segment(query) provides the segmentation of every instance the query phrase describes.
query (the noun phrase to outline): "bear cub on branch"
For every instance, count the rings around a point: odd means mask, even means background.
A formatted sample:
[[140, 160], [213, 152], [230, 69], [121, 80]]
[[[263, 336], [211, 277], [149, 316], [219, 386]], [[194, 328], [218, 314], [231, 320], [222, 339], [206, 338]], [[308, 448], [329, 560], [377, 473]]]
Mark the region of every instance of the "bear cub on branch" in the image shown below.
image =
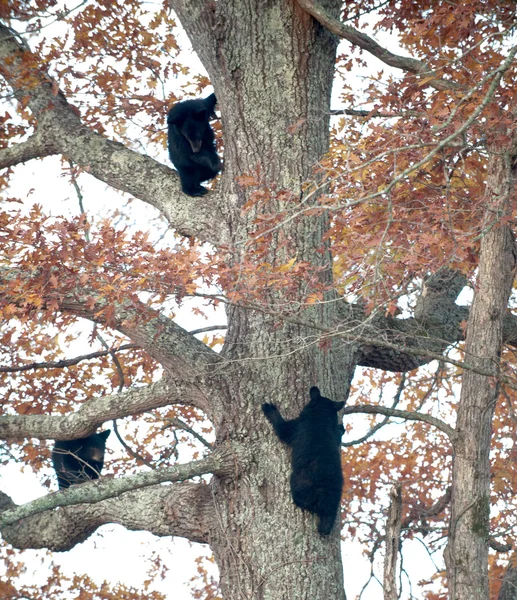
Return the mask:
[[340, 446], [344, 428], [338, 423], [337, 412], [344, 407], [345, 402], [335, 402], [322, 396], [317, 387], [311, 387], [310, 392], [310, 400], [297, 418], [289, 421], [284, 420], [275, 405], [266, 403], [261, 406], [266, 417], [273, 426], [275, 432], [279, 439], [290, 446], [292, 450], [292, 471], [290, 483], [293, 501], [300, 508], [314, 513], [319, 516], [318, 532], [322, 535], [330, 534], [339, 510], [343, 483]]
[[176, 168], [180, 178], [183, 192], [191, 196], [201, 196], [207, 193], [207, 189], [199, 184], [215, 177], [221, 169], [221, 162], [216, 150], [214, 133], [209, 123], [210, 117], [214, 116], [214, 108], [217, 101], [214, 93], [204, 99], [188, 100], [177, 103], [170, 110], [167, 117], [168, 129], [168, 146], [170, 159]]
[[90, 480], [98, 479], [103, 467], [106, 441], [112, 430], [106, 430], [80, 439], [65, 441], [56, 441], [52, 454], [52, 461], [57, 477], [60, 490], [69, 488], [71, 485], [83, 483]]

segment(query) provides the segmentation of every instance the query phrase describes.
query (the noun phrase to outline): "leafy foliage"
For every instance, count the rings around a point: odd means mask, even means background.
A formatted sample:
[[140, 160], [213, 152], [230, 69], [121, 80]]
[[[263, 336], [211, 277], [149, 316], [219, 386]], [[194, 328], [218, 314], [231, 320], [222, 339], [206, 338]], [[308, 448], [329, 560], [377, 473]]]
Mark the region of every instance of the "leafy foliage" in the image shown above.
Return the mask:
[[[515, 38], [515, 4], [507, 0], [476, 0], [466, 3], [368, 1], [343, 3], [341, 22], [375, 34], [395, 54], [397, 45], [427, 68], [426, 72], [380, 65], [365, 51], [344, 41], [336, 65], [336, 112], [363, 111], [362, 115], [338, 114], [332, 117], [330, 151], [313, 167], [300, 195], [269, 180], [260, 168], [239, 175], [239, 200], [235, 213], [248, 216], [252, 224], [237, 245], [212, 246], [167, 230], [165, 220], [153, 213], [144, 225], [130, 198], [116, 198], [100, 217], [88, 209], [89, 170], [63, 160], [51, 175], [69, 184], [71, 202], [54, 201], [51, 184], [44, 183], [46, 199], [17, 196], [19, 170], [10, 166], [0, 176], [6, 200], [0, 208], [0, 389], [3, 415], [70, 415], [94, 398], [157, 382], [162, 372], [159, 361], [124, 335], [151, 321], [160, 311], [175, 319], [185, 307], [204, 321], [216, 308], [239, 306], [269, 314], [275, 325], [313, 319], [336, 292], [364, 308], [368, 318], [407, 316], [428, 276], [446, 267], [461, 273], [474, 286], [481, 238], [510, 221], [484, 212], [490, 145], [512, 145], [517, 69], [509, 58]], [[205, 93], [209, 80], [190, 55], [184, 34], [167, 5], [125, 1], [91, 0], [70, 8], [52, 0], [12, 1], [0, 7], [0, 19], [17, 31], [28, 48], [22, 53], [25, 94], [15, 93], [7, 78], [0, 80], [0, 92], [5, 106], [0, 115], [0, 151], [27, 141], [38, 129], [27, 96], [41, 83], [31, 78], [32, 69], [45, 70], [53, 79], [53, 96], [62, 95], [91, 130], [166, 163], [165, 117], [171, 103]], [[402, 544], [418, 538], [434, 558], [443, 551], [449, 526], [452, 451], [446, 435], [423, 422], [385, 421], [380, 428], [380, 414], [347, 420], [344, 456], [343, 535], [358, 539], [373, 566], [378, 557], [384, 533], [388, 490], [395, 480], [404, 488]], [[145, 463], [157, 469], [175, 463], [181, 450], [196, 460], [210, 445], [198, 441], [213, 435], [205, 414], [189, 406], [175, 404], [125, 418], [126, 442], [131, 451], [106, 463], [105, 471], [116, 477], [134, 473]], [[430, 414], [453, 426], [462, 372], [446, 360], [402, 375], [367, 368], [357, 372], [351, 397], [354, 403]], [[517, 472], [515, 468], [515, 355], [509, 349], [502, 354], [504, 382], [492, 429], [490, 535], [503, 545], [515, 540]], [[47, 584], [37, 590], [23, 582], [23, 558], [7, 546], [2, 548], [9, 582], [0, 583], [0, 597], [64, 598], [77, 591], [82, 598], [161, 599], [159, 592], [94, 583], [86, 574], [69, 578], [52, 565]], [[0, 456], [2, 465], [15, 459], [28, 466], [49, 487], [50, 442], [27, 439], [14, 441]], [[426, 600], [445, 599], [444, 567], [439, 556], [433, 575], [418, 583]], [[313, 259], [292, 235], [295, 230], [310, 238], [315, 217], [324, 217], [327, 226]], [[218, 600], [220, 589], [200, 561], [193, 597]], [[490, 555], [491, 599], [498, 598], [504, 553]], [[324, 353], [334, 332], [320, 328], [312, 339]], [[65, 357], [107, 352], [69, 366], [59, 364]], [[206, 346], [219, 348], [225, 340], [220, 332], [203, 337]], [[450, 359], [464, 359], [460, 344], [448, 348]], [[285, 345], [290, 353], [307, 344], [297, 341]], [[215, 125], [221, 148], [221, 123]], [[305, 123], [293, 124], [291, 134]], [[361, 337], [360, 327], [349, 335]]]

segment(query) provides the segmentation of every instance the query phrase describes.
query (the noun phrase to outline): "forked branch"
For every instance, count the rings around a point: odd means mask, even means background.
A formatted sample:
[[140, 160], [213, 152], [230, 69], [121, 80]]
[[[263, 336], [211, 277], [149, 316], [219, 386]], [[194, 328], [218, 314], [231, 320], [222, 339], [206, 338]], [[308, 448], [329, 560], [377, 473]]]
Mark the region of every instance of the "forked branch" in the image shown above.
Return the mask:
[[205, 199], [188, 197], [181, 193], [177, 175], [172, 169], [150, 158], [134, 151], [93, 131], [83, 124], [76, 108], [69, 104], [65, 96], [44, 68], [44, 61], [24, 46], [13, 30], [0, 23], [0, 66], [2, 75], [13, 90], [15, 97], [29, 107], [37, 121], [37, 135], [40, 139], [43, 154], [37, 154], [35, 143], [25, 149], [10, 149], [4, 153], [4, 166], [8, 166], [15, 158], [19, 161], [25, 154], [26, 159], [51, 153], [60, 153], [98, 179], [117, 189], [130, 194], [155, 207], [165, 215], [172, 227], [184, 235], [191, 236], [218, 245], [226, 240], [225, 222], [218, 212], [216, 194], [209, 203]]

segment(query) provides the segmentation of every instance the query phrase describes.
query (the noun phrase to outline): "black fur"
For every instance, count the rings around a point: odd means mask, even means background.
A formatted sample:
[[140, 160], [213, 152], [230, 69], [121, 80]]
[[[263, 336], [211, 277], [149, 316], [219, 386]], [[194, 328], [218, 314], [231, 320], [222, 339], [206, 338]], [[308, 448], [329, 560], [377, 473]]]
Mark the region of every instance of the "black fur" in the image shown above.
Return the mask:
[[67, 441], [56, 441], [52, 454], [52, 460], [58, 481], [59, 489], [66, 489], [72, 485], [81, 483], [98, 478], [103, 467], [106, 441], [111, 431], [107, 430], [89, 436], [84, 438]]
[[170, 159], [178, 171], [180, 178], [183, 192], [192, 196], [201, 196], [207, 193], [207, 189], [199, 184], [215, 177], [221, 169], [220, 159], [216, 151], [214, 134], [209, 122], [209, 118], [214, 115], [214, 108], [217, 101], [214, 93], [204, 99], [190, 100], [179, 102], [170, 109], [167, 119], [168, 127], [168, 145]]
[[310, 392], [311, 399], [296, 419], [285, 421], [274, 404], [266, 403], [262, 405], [263, 412], [272, 425], [278, 438], [292, 448], [291, 492], [294, 503], [299, 507], [314, 513], [319, 516], [318, 532], [322, 535], [330, 534], [339, 510], [343, 483], [340, 446], [344, 429], [342, 425], [338, 424], [337, 413], [344, 406], [344, 402], [336, 402], [321, 396], [318, 387], [311, 387]]

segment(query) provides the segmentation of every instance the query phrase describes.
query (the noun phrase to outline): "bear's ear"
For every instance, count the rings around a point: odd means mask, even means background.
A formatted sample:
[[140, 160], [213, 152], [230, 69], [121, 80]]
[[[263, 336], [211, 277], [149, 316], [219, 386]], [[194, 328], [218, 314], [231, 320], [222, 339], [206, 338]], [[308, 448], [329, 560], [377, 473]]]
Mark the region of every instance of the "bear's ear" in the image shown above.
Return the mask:
[[339, 402], [333, 402], [336, 412], [337, 412], [342, 409], [345, 405], [345, 402], [343, 401]]
[[320, 391], [318, 387], [314, 386], [310, 388], [310, 397], [312, 401], [320, 399], [321, 397]]
[[214, 110], [217, 103], [216, 95], [213, 92], [211, 95], [204, 99], [204, 103], [208, 111], [209, 118], [215, 115]]
[[111, 430], [109, 429], [101, 432], [99, 432], [99, 436], [103, 439], [106, 440], [109, 436], [111, 432]]
[[180, 103], [171, 108], [168, 113], [167, 118], [167, 125], [173, 125], [180, 126], [184, 122], [186, 115], [183, 105], [182, 107]]
[[211, 115], [209, 110], [207, 108], [203, 107], [198, 109], [192, 113], [192, 117], [195, 121], [202, 122], [208, 121]]

